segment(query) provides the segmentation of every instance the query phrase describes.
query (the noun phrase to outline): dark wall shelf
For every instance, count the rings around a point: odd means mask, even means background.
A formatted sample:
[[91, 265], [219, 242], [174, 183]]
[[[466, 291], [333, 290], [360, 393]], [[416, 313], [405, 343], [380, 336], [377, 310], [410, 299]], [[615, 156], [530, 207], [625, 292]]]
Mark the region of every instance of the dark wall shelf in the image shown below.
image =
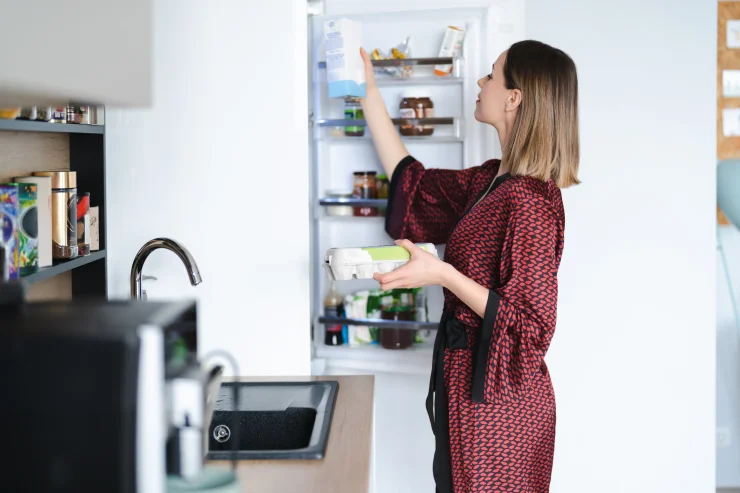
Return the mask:
[[100, 125], [83, 125], [77, 124], [55, 123], [22, 120], [6, 119], [0, 119], [0, 131], [36, 132], [45, 133], [91, 134], [104, 134], [104, 126]]
[[[105, 125], [87, 125], [4, 119], [0, 119], [0, 132], [19, 132], [33, 134], [55, 134], [61, 137], [60, 144], [66, 137], [69, 148], [69, 170], [77, 172], [77, 187], [78, 193], [90, 192], [90, 207], [98, 207], [99, 249], [87, 256], [65, 261], [55, 261], [52, 266], [43, 268], [31, 275], [19, 278], [25, 285], [30, 286], [58, 276], [63, 273], [70, 272], [72, 299], [98, 298], [107, 298], [106, 217], [105, 141]], [[10, 171], [0, 167], [0, 176], [11, 177]], [[30, 173], [36, 170], [25, 168], [24, 172]], [[44, 293], [44, 295], [53, 297], [55, 293]], [[44, 164], [39, 164], [39, 170], [44, 169]], [[6, 151], [0, 148], [0, 157]], [[61, 295], [67, 296], [66, 289]]]
[[103, 259], [106, 257], [106, 250], [93, 251], [89, 256], [80, 257], [70, 260], [55, 260], [53, 266], [41, 268], [38, 272], [21, 278], [26, 284], [31, 284], [45, 280], [58, 275], [78, 268]]

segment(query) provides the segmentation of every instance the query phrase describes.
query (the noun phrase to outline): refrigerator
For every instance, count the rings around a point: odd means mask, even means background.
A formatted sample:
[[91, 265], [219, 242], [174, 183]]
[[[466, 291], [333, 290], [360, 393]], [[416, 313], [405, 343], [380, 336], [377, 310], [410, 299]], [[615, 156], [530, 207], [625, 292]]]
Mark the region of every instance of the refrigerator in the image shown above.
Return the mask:
[[[500, 157], [499, 140], [493, 128], [475, 121], [473, 115], [478, 92], [477, 80], [489, 73], [498, 54], [523, 36], [524, 11], [521, 2], [502, 2], [482, 8], [455, 8], [334, 15], [311, 15], [308, 20], [309, 75], [308, 80], [311, 169], [311, 206], [312, 366], [314, 374], [372, 374], [376, 377], [372, 484], [370, 490], [384, 493], [434, 491], [431, 467], [434, 443], [424, 404], [429, 382], [433, 342], [443, 305], [442, 289], [438, 286], [424, 288], [429, 318], [423, 322], [398, 323], [357, 320], [340, 322], [346, 327], [352, 324], [377, 327], [394, 327], [421, 331], [424, 340], [406, 349], [385, 349], [376, 343], [357, 345], [325, 345], [325, 327], [339, 321], [325, 316], [323, 302], [331, 283], [323, 268], [325, 254], [328, 248], [391, 245], [393, 241], [385, 231], [382, 210], [387, 201], [349, 198], [329, 192], [353, 192], [353, 173], [373, 171], [380, 175], [384, 173], [367, 127], [357, 133], [361, 120], [345, 120], [346, 99], [328, 97], [324, 37], [324, 23], [341, 17], [362, 23], [362, 45], [369, 54], [376, 48], [385, 52], [408, 41], [409, 53], [403, 63], [407, 71], [404, 77], [387, 73], [384, 62], [375, 62], [377, 84], [392, 118], [400, 118], [399, 105], [403, 97], [429, 97], [434, 105], [434, 120], [414, 122], [418, 124], [433, 123], [434, 131], [431, 136], [401, 138], [410, 154], [429, 168], [462, 169], [479, 165], [488, 159]], [[437, 59], [447, 26], [463, 27], [465, 35], [460, 56], [442, 60]], [[371, 280], [334, 281], [342, 295], [379, 288], [378, 282]], [[378, 209], [378, 216], [364, 217], [349, 213], [350, 208], [368, 207]], [[441, 63], [452, 65], [452, 73], [442, 77], [433, 74], [434, 67]], [[444, 245], [436, 245], [441, 258], [444, 254]]]

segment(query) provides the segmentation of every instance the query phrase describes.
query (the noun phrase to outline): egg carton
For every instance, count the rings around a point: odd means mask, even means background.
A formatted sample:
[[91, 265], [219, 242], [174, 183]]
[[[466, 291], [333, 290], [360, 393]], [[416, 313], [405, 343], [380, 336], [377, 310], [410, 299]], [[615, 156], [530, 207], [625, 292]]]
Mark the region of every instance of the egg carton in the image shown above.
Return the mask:
[[[378, 246], [376, 247], [331, 248], [326, 251], [324, 266], [330, 279], [335, 280], [372, 279], [375, 273], [388, 273], [406, 264], [410, 258], [409, 252], [401, 246]], [[420, 243], [417, 246], [438, 258], [438, 254], [435, 245], [430, 243]]]

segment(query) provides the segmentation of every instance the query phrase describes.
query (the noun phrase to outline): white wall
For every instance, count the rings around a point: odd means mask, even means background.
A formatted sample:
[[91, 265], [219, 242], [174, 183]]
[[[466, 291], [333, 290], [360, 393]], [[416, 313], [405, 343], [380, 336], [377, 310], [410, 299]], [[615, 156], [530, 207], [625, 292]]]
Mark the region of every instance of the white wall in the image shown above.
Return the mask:
[[167, 251], [154, 252], [147, 262], [144, 272], [160, 280], [143, 284], [150, 298], [198, 297], [201, 351], [224, 348], [236, 355], [243, 375], [297, 375], [310, 373], [308, 176], [306, 72], [306, 3], [302, 0], [274, 0], [270, 2], [156, 0], [154, 14], [154, 106], [147, 111], [107, 110], [107, 143], [109, 290], [114, 297], [129, 297], [128, 277], [134, 255], [147, 240], [166, 235], [184, 243], [200, 265], [203, 283], [192, 289], [178, 259]]
[[[715, 269], [714, 239], [715, 171], [715, 81], [716, 5], [700, 1], [627, 0], [618, 4], [578, 0], [528, 0], [526, 7], [526, 36], [559, 46], [573, 57], [579, 69], [583, 185], [564, 192], [567, 214], [566, 247], [561, 272], [558, 330], [548, 360], [553, 375], [558, 404], [558, 421], [553, 493], [653, 493], [657, 492], [694, 493], [713, 491], [715, 474], [714, 424], [715, 418]], [[379, 0], [373, 3], [372, 11], [486, 5], [487, 1], [413, 0]], [[369, 9], [349, 0], [327, 0], [327, 14], [355, 13]], [[415, 474], [431, 474], [430, 470], [406, 471]], [[514, 0], [506, 8], [518, 8]]]
[[583, 0], [530, 0], [527, 5], [527, 35], [559, 46], [573, 57], [579, 69], [583, 185], [566, 192], [566, 247], [560, 276], [561, 298], [558, 329], [549, 359], [554, 377], [558, 404], [558, 433], [553, 491], [558, 492], [709, 492], [714, 486], [715, 354], [715, 123], [716, 5], [701, 1], [626, 0], [617, 5]]

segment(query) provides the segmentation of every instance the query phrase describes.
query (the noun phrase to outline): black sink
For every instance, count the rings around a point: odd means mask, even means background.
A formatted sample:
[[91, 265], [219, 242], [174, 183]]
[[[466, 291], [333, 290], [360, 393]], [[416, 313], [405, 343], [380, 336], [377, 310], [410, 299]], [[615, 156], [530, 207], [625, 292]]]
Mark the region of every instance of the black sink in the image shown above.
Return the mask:
[[[223, 383], [216, 402], [209, 429], [207, 460], [224, 460], [234, 458], [238, 460], [295, 459], [315, 460], [324, 458], [338, 386], [337, 381], [313, 381], [309, 382], [297, 382]], [[238, 405], [234, 407], [233, 392], [235, 384], [239, 391]]]

